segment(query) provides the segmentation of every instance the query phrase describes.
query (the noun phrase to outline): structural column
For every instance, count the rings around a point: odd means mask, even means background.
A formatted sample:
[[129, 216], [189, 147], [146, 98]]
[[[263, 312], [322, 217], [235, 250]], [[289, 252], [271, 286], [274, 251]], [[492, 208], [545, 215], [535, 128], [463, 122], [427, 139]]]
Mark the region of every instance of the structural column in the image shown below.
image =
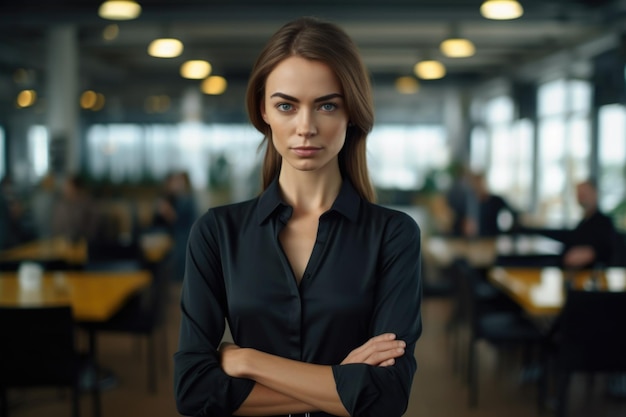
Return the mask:
[[78, 93], [78, 46], [76, 28], [70, 25], [51, 27], [47, 33], [46, 98], [47, 118], [46, 123], [50, 137], [50, 169], [58, 173], [75, 173], [79, 170], [80, 144], [78, 125], [79, 110]]

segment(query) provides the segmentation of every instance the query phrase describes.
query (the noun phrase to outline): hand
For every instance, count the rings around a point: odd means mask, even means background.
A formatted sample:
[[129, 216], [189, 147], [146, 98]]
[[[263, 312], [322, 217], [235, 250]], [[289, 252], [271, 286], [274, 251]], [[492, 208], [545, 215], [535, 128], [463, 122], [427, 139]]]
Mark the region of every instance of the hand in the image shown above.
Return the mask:
[[391, 333], [386, 333], [371, 338], [364, 344], [350, 352], [346, 358], [340, 364], [363, 363], [375, 366], [392, 366], [395, 362], [395, 358], [402, 356], [405, 352], [406, 343], [400, 340], [396, 340], [396, 335]]

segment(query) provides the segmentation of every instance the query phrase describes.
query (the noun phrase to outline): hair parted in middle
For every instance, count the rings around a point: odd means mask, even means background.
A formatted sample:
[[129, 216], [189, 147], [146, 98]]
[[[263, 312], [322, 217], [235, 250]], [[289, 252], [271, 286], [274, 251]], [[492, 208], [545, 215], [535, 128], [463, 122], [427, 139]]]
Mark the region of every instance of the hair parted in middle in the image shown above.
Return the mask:
[[262, 172], [263, 189], [267, 188], [280, 172], [282, 157], [273, 146], [270, 126], [263, 120], [261, 108], [264, 98], [266, 81], [269, 75], [279, 63], [288, 58], [294, 56], [325, 63], [334, 71], [342, 87], [349, 123], [345, 143], [338, 156], [340, 169], [343, 175], [347, 176], [359, 194], [368, 201], [375, 201], [375, 195], [367, 167], [366, 150], [366, 139], [373, 126], [374, 118], [374, 110], [369, 73], [363, 63], [356, 45], [343, 29], [332, 23], [322, 21], [312, 17], [304, 17], [285, 24], [270, 39], [255, 62], [249, 80], [246, 98], [247, 111], [252, 124], [264, 135], [264, 142], [266, 147]]

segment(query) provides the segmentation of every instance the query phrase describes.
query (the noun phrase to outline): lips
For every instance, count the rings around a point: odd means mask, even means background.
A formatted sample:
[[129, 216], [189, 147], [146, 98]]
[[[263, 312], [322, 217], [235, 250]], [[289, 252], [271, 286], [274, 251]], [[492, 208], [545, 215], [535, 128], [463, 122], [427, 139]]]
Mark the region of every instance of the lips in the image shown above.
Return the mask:
[[323, 149], [319, 147], [307, 146], [302, 146], [298, 147], [294, 147], [290, 149], [297, 155], [301, 157], [311, 157], [315, 155]]

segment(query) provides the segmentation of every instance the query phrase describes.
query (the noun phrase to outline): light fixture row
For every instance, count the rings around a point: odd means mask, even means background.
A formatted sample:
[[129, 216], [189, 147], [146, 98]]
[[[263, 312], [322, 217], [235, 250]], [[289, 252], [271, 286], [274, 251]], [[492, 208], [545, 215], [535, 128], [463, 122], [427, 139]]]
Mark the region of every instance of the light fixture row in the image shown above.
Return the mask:
[[[523, 8], [519, 2], [515, 0], [487, 0], [482, 3], [480, 9], [481, 15], [487, 19], [498, 20], [507, 20], [516, 19], [522, 16], [523, 12]], [[444, 56], [451, 58], [464, 58], [473, 56], [476, 51], [475, 45], [468, 39], [460, 37], [455, 35], [445, 40], [440, 44], [439, 49]], [[442, 62], [432, 59], [425, 59], [414, 64], [413, 72], [416, 77], [423, 80], [434, 80], [443, 78], [446, 74], [446, 69]], [[402, 94], [413, 94], [418, 91], [419, 83], [415, 78], [408, 76], [401, 76], [396, 79], [395, 86], [397, 91]]]
[[[80, 107], [85, 110], [98, 111], [102, 110], [105, 104], [105, 97], [102, 93], [98, 93], [92, 90], [86, 90], [81, 95], [79, 99]], [[33, 107], [37, 103], [38, 97], [37, 92], [31, 89], [27, 89], [19, 92], [16, 98], [16, 107], [24, 109], [23, 108]]]
[[[191, 79], [204, 79], [201, 88], [205, 94], [221, 94], [226, 88], [226, 81], [223, 77], [215, 76], [209, 76], [212, 70], [210, 62], [199, 60], [192, 60], [184, 63], [180, 70], [181, 76]], [[517, 0], [485, 0], [480, 7], [480, 12], [483, 17], [494, 20], [506, 20], [517, 19], [523, 15], [523, 8]], [[112, 20], [129, 20], [138, 18], [142, 10], [140, 5], [134, 0], [107, 0], [101, 4], [98, 12], [101, 18]], [[443, 41], [439, 47], [444, 56], [452, 58], [462, 58], [474, 55], [476, 48], [470, 40], [459, 37], [452, 37]], [[173, 38], [162, 38], [152, 41], [148, 48], [148, 53], [152, 56], [162, 58], [173, 58], [182, 54], [184, 47], [180, 40]], [[429, 80], [443, 78], [446, 73], [445, 67], [441, 62], [434, 60], [424, 60], [414, 65], [414, 73], [418, 78]], [[396, 83], [397, 90], [404, 93], [415, 93], [418, 89], [418, 82], [410, 77], [399, 77]]]
[[[98, 13], [101, 18], [112, 20], [130, 20], [138, 18], [142, 10], [140, 4], [132, 0], [107, 0], [100, 5]], [[482, 3], [480, 10], [481, 14], [487, 19], [500, 20], [507, 20], [519, 18], [523, 15], [523, 8], [517, 0], [487, 0]]]

